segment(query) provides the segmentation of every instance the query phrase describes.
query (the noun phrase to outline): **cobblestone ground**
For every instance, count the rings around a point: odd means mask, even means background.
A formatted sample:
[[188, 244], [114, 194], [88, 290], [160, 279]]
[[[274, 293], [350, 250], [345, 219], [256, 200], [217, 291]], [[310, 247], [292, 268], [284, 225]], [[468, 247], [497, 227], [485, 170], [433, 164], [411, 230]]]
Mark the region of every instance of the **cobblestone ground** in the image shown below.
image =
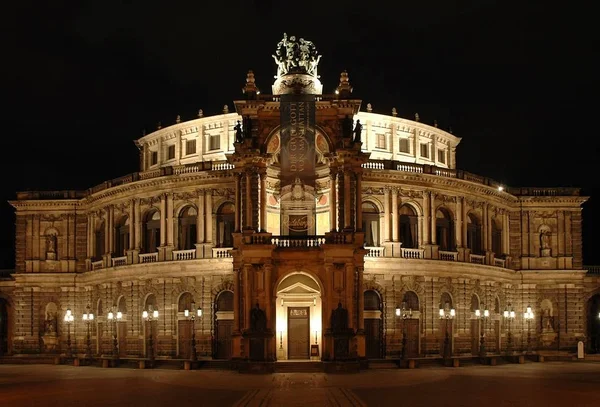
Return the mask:
[[366, 406], [475, 406], [479, 407], [504, 406], [593, 406], [600, 407], [600, 363], [528, 363], [524, 365], [476, 366], [449, 368], [435, 367], [411, 370], [372, 370], [357, 374], [287, 373], [267, 375], [245, 375], [227, 371], [205, 370], [194, 371], [114, 369], [41, 365], [0, 365], [0, 406], [151, 406]]

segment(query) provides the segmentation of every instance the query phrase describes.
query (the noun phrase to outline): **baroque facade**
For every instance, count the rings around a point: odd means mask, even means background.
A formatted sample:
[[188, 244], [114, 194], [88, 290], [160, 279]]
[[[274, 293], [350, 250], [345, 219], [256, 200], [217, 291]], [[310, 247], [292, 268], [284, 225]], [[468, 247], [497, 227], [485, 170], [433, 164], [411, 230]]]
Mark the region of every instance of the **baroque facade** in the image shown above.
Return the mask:
[[[274, 57], [279, 69], [271, 94], [261, 94], [250, 71], [234, 113], [225, 105], [223, 114], [181, 121], [139, 138], [140, 171], [82, 191], [20, 192], [11, 204], [16, 209], [16, 270], [9, 279], [0, 279], [0, 354], [84, 354], [187, 359], [192, 357], [252, 361], [307, 359], [351, 361], [386, 358], [538, 352], [542, 350], [574, 350], [581, 339], [590, 352], [599, 348], [600, 276], [586, 273], [582, 266], [582, 204], [587, 200], [575, 188], [513, 188], [457, 168], [456, 151], [461, 138], [421, 121], [374, 113], [370, 104], [361, 112], [362, 101], [353, 99], [348, 74], [343, 71], [335, 94], [323, 94], [316, 70], [319, 58], [311, 42], [284, 37]], [[87, 312], [95, 314], [92, 322], [81, 319]], [[69, 310], [73, 321], [63, 318]]]

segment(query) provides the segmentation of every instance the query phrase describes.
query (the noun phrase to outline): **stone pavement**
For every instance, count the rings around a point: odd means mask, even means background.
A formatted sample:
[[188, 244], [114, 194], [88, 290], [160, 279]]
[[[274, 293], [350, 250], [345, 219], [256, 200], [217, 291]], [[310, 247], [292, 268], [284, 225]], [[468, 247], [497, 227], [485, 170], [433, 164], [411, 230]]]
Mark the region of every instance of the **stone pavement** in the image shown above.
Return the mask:
[[550, 362], [546, 363], [527, 363], [523, 365], [473, 366], [458, 368], [435, 367], [410, 370], [403, 369], [373, 370], [355, 374], [295, 373], [253, 375], [215, 370], [141, 370], [122, 368], [103, 369], [95, 367], [82, 367], [43, 365], [0, 365], [0, 406], [61, 406], [178, 406], [376, 406], [466, 406], [481, 407], [504, 406], [554, 406], [571, 407], [600, 406], [600, 363]]

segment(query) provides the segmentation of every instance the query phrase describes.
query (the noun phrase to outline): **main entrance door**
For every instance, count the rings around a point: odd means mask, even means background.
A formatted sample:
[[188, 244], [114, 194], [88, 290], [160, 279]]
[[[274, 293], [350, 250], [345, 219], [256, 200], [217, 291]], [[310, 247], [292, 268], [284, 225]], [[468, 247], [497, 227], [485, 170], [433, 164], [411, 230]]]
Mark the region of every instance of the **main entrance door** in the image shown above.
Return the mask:
[[310, 343], [309, 332], [309, 307], [288, 307], [288, 359], [309, 359], [309, 347]]

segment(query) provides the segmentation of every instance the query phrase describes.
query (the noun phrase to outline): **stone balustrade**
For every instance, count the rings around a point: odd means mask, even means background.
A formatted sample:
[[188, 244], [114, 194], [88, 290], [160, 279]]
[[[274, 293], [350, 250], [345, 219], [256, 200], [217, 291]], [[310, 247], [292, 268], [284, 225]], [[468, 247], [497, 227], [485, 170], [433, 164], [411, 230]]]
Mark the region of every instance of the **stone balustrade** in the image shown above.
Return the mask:
[[481, 265], [485, 264], [485, 260], [486, 256], [485, 255], [471, 254], [470, 253], [469, 258], [470, 262], [476, 264], [481, 264]]
[[103, 260], [99, 260], [97, 261], [93, 261], [91, 264], [91, 266], [92, 270], [96, 270], [104, 268], [104, 262]]
[[366, 258], [367, 257], [384, 257], [385, 252], [385, 248], [383, 247], [369, 247], [365, 246], [365, 250], [367, 250]]
[[140, 263], [149, 263], [158, 262], [158, 252], [154, 253], [139, 254], [139, 259]]
[[113, 267], [123, 266], [127, 264], [127, 256], [123, 256], [121, 257], [116, 257], [111, 259], [112, 264], [112, 268]]
[[276, 236], [272, 238], [272, 244], [276, 245], [279, 248], [305, 248], [318, 247], [325, 243], [325, 236]]
[[412, 259], [423, 259], [424, 257], [424, 249], [403, 248], [401, 248], [401, 253], [403, 258]]
[[500, 267], [504, 268], [506, 263], [506, 259], [494, 258], [494, 266]]
[[232, 257], [231, 253], [232, 247], [227, 247], [223, 248], [212, 248], [212, 257], [215, 258], [230, 258]]
[[175, 261], [188, 260], [192, 260], [196, 258], [196, 249], [188, 249], [186, 250], [174, 250], [172, 253], [172, 259]]
[[449, 261], [457, 261], [458, 259], [458, 253], [456, 252], [448, 251], [444, 251], [440, 250], [439, 253], [439, 258], [440, 260]]

